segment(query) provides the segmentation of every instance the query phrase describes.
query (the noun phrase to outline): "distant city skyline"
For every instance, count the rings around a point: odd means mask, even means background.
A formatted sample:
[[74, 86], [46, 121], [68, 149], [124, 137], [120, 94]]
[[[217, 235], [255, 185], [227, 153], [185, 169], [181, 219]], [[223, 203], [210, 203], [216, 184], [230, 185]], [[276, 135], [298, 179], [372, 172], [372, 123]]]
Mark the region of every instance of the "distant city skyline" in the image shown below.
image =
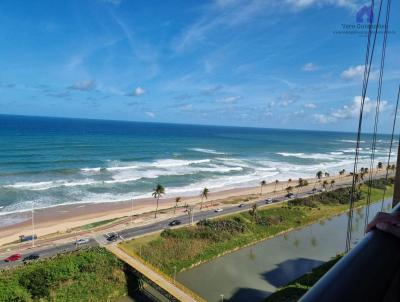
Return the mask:
[[[357, 28], [357, 12], [369, 1], [347, 0], [274, 0], [157, 1], [95, 0], [57, 2], [46, 0], [23, 3], [5, 0], [0, 5], [1, 25], [0, 35], [5, 42], [0, 50], [0, 114], [8, 114], [172, 123], [271, 128], [343, 131], [355, 131], [359, 109], [367, 37], [345, 31], [353, 25]], [[389, 132], [392, 124], [394, 105], [400, 78], [399, 62], [400, 44], [398, 37], [400, 33], [399, 3], [392, 0], [392, 11], [384, 77], [379, 132]], [[377, 39], [377, 48], [365, 105], [365, 131], [370, 131], [375, 110], [382, 34]]]

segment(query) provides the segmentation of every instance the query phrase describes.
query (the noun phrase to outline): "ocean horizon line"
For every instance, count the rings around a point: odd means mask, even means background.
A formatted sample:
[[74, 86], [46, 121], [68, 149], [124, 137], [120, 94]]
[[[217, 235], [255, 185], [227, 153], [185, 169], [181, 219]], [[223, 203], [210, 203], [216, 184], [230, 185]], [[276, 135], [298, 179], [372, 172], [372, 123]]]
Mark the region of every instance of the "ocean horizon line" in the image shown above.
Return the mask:
[[[30, 115], [12, 114], [0, 113], [0, 117], [10, 117], [31, 118], [35, 118], [67, 120], [89, 121], [108, 122], [126, 123], [151, 124], [160, 125], [183, 126], [206, 127], [228, 128], [239, 129], [255, 129], [264, 130], [283, 131], [304, 132], [302, 131], [321, 133], [353, 134], [356, 135], [356, 132], [350, 131], [319, 130], [303, 128], [299, 128], [295, 129], [291, 128], [277, 128], [267, 127], [247, 126], [227, 125], [205, 124], [180, 123], [174, 122], [151, 121], [129, 120], [121, 120], [98, 118], [76, 117], [50, 116], [34, 115]], [[377, 133], [377, 135], [390, 135], [390, 133], [382, 132], [381, 133]], [[373, 132], [364, 132], [364, 134], [369, 135], [373, 135]]]

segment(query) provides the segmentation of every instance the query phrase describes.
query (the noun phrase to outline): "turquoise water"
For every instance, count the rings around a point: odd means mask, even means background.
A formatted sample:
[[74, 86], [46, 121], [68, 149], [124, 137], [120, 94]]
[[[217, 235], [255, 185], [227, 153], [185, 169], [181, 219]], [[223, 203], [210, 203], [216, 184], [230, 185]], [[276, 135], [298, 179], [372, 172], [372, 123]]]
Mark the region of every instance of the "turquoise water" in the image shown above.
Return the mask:
[[[29, 210], [34, 202], [37, 209], [60, 204], [110, 202], [151, 196], [153, 185], [161, 182], [166, 188], [167, 196], [197, 194], [206, 186], [212, 191], [233, 187], [257, 185], [262, 178], [269, 181], [312, 176], [319, 170], [336, 173], [343, 168], [351, 170], [355, 134], [347, 133], [202, 126], [55, 118], [28, 117], [0, 115], [0, 214], [19, 212]], [[379, 141], [377, 160], [386, 160], [390, 136], [380, 136]], [[368, 147], [371, 136], [364, 136], [361, 154], [362, 160], [367, 167], [369, 152]]]

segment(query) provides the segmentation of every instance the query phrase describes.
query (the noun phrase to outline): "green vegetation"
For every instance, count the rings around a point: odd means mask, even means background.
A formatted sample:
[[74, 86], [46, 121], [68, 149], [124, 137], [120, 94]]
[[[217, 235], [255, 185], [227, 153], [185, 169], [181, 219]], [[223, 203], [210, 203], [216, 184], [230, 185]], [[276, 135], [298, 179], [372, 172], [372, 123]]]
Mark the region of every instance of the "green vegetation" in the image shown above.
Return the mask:
[[387, 182], [385, 179], [377, 179], [370, 181], [365, 181], [366, 185], [371, 185], [371, 187], [383, 190], [384, 189], [386, 185], [390, 185], [390, 186], [394, 183], [394, 179], [392, 178], [388, 178]]
[[114, 256], [102, 248], [90, 248], [92, 249], [78, 251], [65, 254], [61, 254], [50, 259], [30, 263], [13, 269], [0, 271], [0, 301], [8, 302], [37, 301], [114, 301], [120, 297], [126, 295], [128, 291], [127, 282], [137, 284], [129, 284], [130, 290], [138, 287], [136, 279], [125, 272], [124, 265]]
[[84, 225], [81, 227], [79, 229], [86, 230], [101, 226], [108, 224], [117, 220], [121, 218], [113, 218], [115, 219], [110, 219], [96, 222]]
[[287, 285], [279, 289], [268, 297], [265, 301], [268, 302], [294, 302], [299, 300], [326, 272], [342, 257], [338, 256], [333, 259], [312, 270], [312, 272], [306, 274], [295, 280], [291, 282]]
[[[175, 270], [180, 271], [210, 260], [223, 254], [284, 232], [345, 212], [348, 208], [349, 196], [349, 188], [320, 193], [303, 199], [294, 199], [280, 204], [276, 204], [265, 207], [254, 207], [248, 212], [243, 212], [216, 219], [199, 222], [197, 225], [165, 230], [160, 234], [121, 243], [122, 248], [129, 253], [139, 255], [148, 263], [169, 275], [173, 275]], [[365, 193], [367, 189], [364, 185], [357, 193], [356, 207], [365, 205]], [[382, 189], [371, 188], [371, 202], [378, 202], [382, 197]], [[386, 196], [393, 195], [393, 187], [388, 185]]]

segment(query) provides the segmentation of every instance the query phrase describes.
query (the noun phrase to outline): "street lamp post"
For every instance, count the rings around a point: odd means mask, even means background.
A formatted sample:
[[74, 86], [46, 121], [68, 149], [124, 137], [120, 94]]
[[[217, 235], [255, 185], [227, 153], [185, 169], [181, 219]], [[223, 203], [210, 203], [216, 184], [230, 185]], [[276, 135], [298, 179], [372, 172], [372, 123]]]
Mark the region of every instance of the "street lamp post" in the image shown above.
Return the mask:
[[189, 221], [190, 225], [192, 225], [193, 221], [193, 216], [192, 211], [193, 213], [193, 207], [189, 207], [188, 209]]
[[220, 295], [221, 299], [221, 302], [225, 301], [224, 300], [224, 295], [222, 294]]
[[174, 267], [174, 278], [173, 276], [174, 285], [176, 282], [176, 271], [177, 269], [175, 265]]
[[133, 224], [133, 207], [134, 207], [133, 203], [134, 203], [133, 199], [131, 199], [131, 224]]
[[34, 206], [35, 204], [33, 199], [32, 204], [32, 210], [31, 214], [32, 224], [32, 248], [36, 247], [35, 246], [35, 230], [34, 221], [35, 223], [34, 218]]

